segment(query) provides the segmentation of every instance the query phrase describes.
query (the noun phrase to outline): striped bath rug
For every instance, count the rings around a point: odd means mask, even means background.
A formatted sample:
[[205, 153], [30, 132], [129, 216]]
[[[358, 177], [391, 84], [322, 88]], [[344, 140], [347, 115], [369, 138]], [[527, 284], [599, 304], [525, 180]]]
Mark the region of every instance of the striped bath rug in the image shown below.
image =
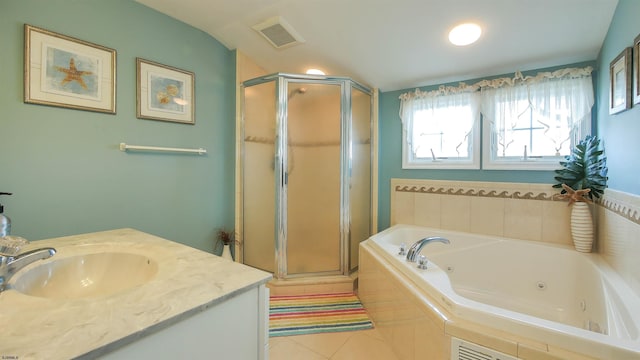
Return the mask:
[[360, 330], [373, 328], [373, 324], [369, 318], [362, 304], [356, 295], [352, 293], [339, 293], [335, 294], [300, 295], [292, 296], [271, 296], [270, 301], [269, 330], [270, 337], [297, 335], [320, 333]]

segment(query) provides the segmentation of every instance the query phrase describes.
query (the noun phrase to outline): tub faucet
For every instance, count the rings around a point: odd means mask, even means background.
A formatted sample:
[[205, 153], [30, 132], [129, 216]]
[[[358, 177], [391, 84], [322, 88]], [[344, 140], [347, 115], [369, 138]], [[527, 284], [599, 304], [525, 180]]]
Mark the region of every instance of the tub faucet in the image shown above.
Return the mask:
[[32, 263], [39, 260], [43, 260], [49, 258], [55, 254], [56, 250], [53, 248], [42, 248], [25, 252], [14, 256], [2, 253], [0, 253], [0, 292], [5, 290], [7, 284], [13, 275], [23, 268]]
[[428, 237], [417, 241], [410, 247], [407, 253], [406, 257], [407, 261], [412, 262], [416, 262], [417, 257], [423, 247], [429, 243], [434, 242], [439, 242], [447, 244], [450, 244], [450, 241], [448, 239], [441, 237]]

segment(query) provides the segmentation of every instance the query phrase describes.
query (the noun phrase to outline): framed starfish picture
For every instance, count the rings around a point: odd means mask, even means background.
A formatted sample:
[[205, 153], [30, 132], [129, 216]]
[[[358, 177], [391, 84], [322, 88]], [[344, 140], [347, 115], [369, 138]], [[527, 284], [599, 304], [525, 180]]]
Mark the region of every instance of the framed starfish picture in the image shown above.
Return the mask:
[[195, 125], [195, 73], [140, 58], [136, 58], [137, 68], [137, 117], [143, 119], [160, 120]]
[[640, 33], [634, 40], [634, 44], [632, 52], [633, 52], [633, 68], [632, 72], [633, 76], [633, 101], [634, 105], [640, 104]]
[[25, 24], [24, 29], [25, 33], [24, 98], [25, 103], [29, 103], [116, 114], [116, 51], [112, 49], [40, 28]]
[[632, 68], [632, 48], [627, 46], [610, 64], [610, 83], [609, 106], [609, 114], [616, 114], [631, 108], [632, 94], [632, 78], [631, 74]]

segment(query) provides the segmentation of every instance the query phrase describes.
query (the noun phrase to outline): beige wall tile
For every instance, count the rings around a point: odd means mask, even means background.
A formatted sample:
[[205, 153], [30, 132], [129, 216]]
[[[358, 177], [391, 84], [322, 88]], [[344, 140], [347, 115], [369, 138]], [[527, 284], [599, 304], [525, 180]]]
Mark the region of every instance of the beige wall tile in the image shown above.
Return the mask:
[[504, 237], [527, 240], [540, 241], [542, 237], [542, 201], [534, 200], [505, 199], [505, 226]]
[[398, 358], [403, 360], [426, 359], [448, 359], [448, 348], [450, 343], [443, 333], [443, 320], [436, 315], [427, 312], [433, 312], [412, 292], [413, 287], [408, 284], [402, 284], [368, 251], [361, 248], [360, 257], [363, 261], [360, 266], [360, 291], [359, 296], [367, 311], [374, 322], [379, 334], [390, 344]]
[[472, 197], [470, 203], [470, 231], [474, 233], [489, 235], [503, 236], [504, 232], [504, 226], [505, 210], [504, 199], [499, 198], [477, 197]]
[[420, 340], [415, 337], [415, 329], [417, 322], [417, 308], [413, 305], [409, 294], [400, 287], [397, 287], [397, 296], [393, 310], [393, 329], [391, 333], [391, 346], [400, 359], [405, 360], [414, 360], [414, 348], [415, 342]]
[[437, 228], [441, 228], [441, 203], [442, 195], [434, 194], [416, 193], [414, 200], [414, 224], [422, 226]]
[[598, 232], [601, 253], [609, 263], [625, 280], [634, 292], [640, 296], [640, 262], [637, 261], [637, 254], [640, 254], [640, 225], [625, 218], [607, 209], [603, 209], [600, 213], [601, 217]]
[[456, 231], [463, 231], [470, 232], [471, 197], [465, 196], [447, 196], [441, 200], [441, 228]]
[[626, 222], [627, 220], [606, 209], [605, 214], [606, 223], [603, 236], [602, 236], [604, 256], [617, 271], [624, 275], [628, 271], [626, 258], [631, 249], [631, 243], [628, 238], [628, 232]]
[[524, 344], [519, 344], [518, 351], [518, 358], [525, 360], [595, 360], [595, 358], [590, 357], [578, 354], [561, 349], [551, 348], [544, 350]]
[[396, 192], [394, 202], [392, 202], [391, 221], [391, 225], [400, 224], [414, 224], [415, 218], [414, 216], [415, 212], [415, 197], [414, 193], [406, 192]]
[[542, 201], [543, 212], [542, 221], [542, 236], [541, 241], [559, 244], [572, 245], [572, 242], [570, 228], [570, 217], [571, 207], [567, 206], [568, 202], [550, 201]]
[[415, 327], [414, 359], [450, 359], [450, 337], [445, 335], [440, 327], [432, 322], [428, 317], [421, 314], [418, 322]]

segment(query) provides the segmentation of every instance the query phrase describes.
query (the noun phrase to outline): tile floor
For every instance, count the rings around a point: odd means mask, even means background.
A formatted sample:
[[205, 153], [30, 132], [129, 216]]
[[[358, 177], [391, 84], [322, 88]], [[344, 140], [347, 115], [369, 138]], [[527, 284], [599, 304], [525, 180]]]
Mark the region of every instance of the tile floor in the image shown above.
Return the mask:
[[294, 359], [317, 360], [397, 360], [389, 345], [384, 340], [381, 334], [375, 329], [356, 331], [305, 335], [281, 337], [273, 337], [269, 339], [269, 360], [290, 360]]

